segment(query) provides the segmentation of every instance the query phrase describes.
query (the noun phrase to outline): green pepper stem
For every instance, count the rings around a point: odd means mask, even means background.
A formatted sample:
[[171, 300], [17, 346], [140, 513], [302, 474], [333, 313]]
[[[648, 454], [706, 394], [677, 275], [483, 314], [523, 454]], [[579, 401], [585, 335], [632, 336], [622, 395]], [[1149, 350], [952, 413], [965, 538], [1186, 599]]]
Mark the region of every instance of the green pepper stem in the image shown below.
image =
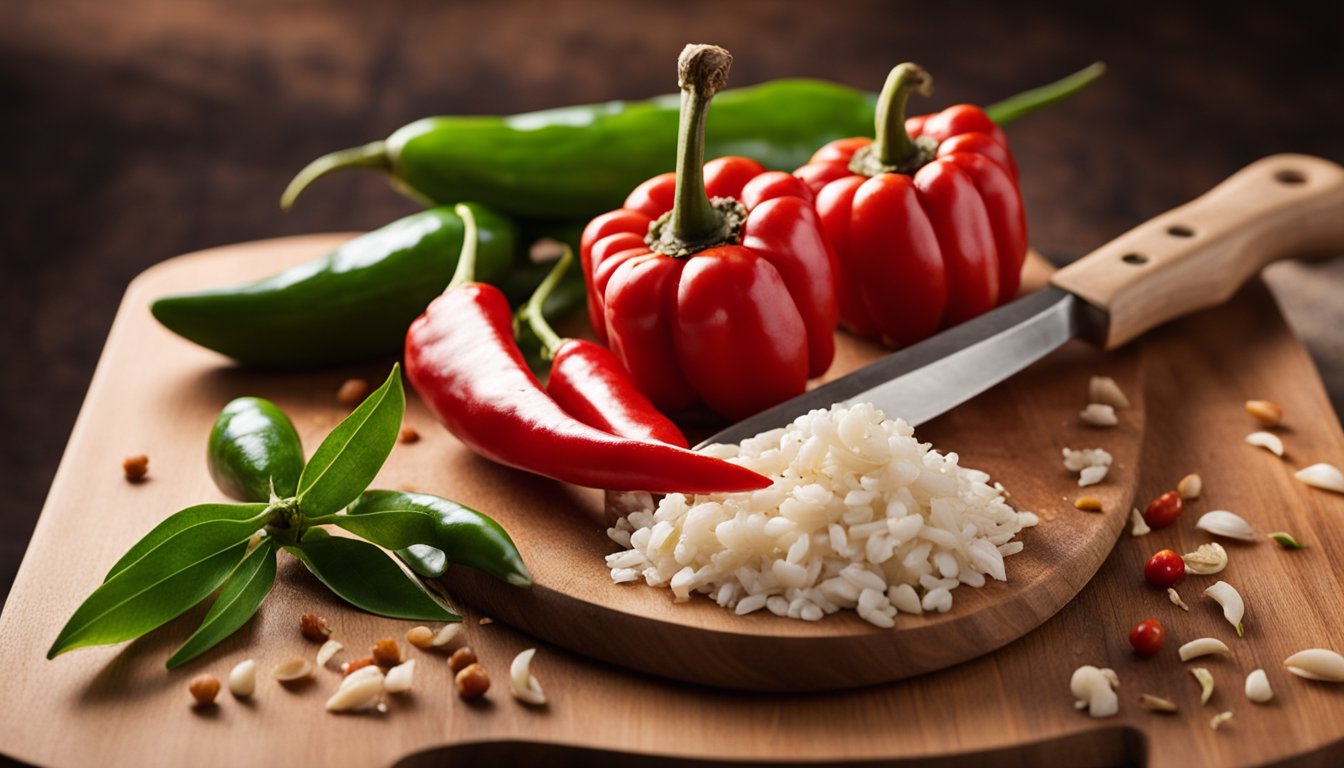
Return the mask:
[[478, 237], [477, 225], [474, 215], [469, 206], [459, 203], [454, 208], [454, 212], [463, 220], [463, 242], [453, 276], [445, 292], [468, 282], [474, 282], [477, 255]]
[[678, 59], [678, 81], [682, 90], [677, 155], [674, 206], [667, 218], [659, 221], [649, 235], [651, 248], [666, 255], [683, 256], [723, 242], [731, 236], [732, 223], [722, 209], [711, 202], [706, 191], [703, 172], [704, 160], [705, 127], [709, 104], [716, 92], [725, 86], [732, 58], [727, 50], [713, 45], [693, 44], [685, 46]]
[[542, 359], [551, 360], [564, 341], [544, 318], [544, 306], [574, 260], [573, 250], [566, 246], [564, 253], [523, 307], [523, 315], [532, 331], [542, 343]]
[[308, 186], [317, 179], [334, 171], [347, 168], [362, 167], [390, 171], [391, 164], [384, 141], [376, 141], [365, 145], [333, 152], [313, 160], [294, 177], [283, 192], [280, 203], [282, 209], [288, 211], [297, 199]]
[[918, 65], [911, 63], [901, 63], [891, 70], [877, 101], [875, 121], [875, 137], [872, 153], [883, 166], [903, 167], [919, 155], [920, 150], [905, 129], [906, 107], [911, 92], [917, 90], [921, 95], [928, 96], [932, 94], [932, 78]]
[[1017, 120], [1041, 109], [1067, 99], [1085, 88], [1104, 74], [1106, 67], [1103, 62], [1095, 62], [1089, 66], [1060, 80], [1015, 95], [986, 107], [984, 112], [997, 124], [1002, 126]]

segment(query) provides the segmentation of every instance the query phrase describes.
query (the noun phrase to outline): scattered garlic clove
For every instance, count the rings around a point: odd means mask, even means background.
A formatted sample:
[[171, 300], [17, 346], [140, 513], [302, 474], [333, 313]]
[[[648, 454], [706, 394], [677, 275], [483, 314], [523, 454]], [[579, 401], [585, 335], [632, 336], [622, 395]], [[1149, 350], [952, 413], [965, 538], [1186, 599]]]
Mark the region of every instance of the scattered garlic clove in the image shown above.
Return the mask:
[[316, 663], [319, 668], [325, 667], [332, 658], [344, 648], [343, 644], [335, 640], [327, 640], [320, 648], [316, 655]]
[[1201, 545], [1193, 552], [1181, 556], [1185, 564], [1187, 572], [1200, 575], [1210, 575], [1218, 573], [1225, 569], [1228, 562], [1228, 554], [1222, 545], [1214, 542]]
[[536, 705], [543, 705], [547, 702], [545, 696], [535, 676], [530, 674], [530, 663], [537, 649], [531, 648], [519, 653], [513, 660], [510, 667], [511, 690], [515, 698], [527, 704]]
[[1151, 532], [1151, 528], [1147, 524], [1138, 508], [1133, 508], [1131, 515], [1132, 524], [1131, 525], [1131, 536], [1135, 537], [1144, 536]]
[[228, 684], [231, 694], [237, 698], [245, 698], [250, 696], [255, 692], [256, 680], [256, 664], [254, 660], [247, 659], [234, 666], [228, 675]]
[[1087, 709], [1090, 716], [1099, 718], [1112, 716], [1118, 713], [1119, 703], [1114, 689], [1118, 684], [1118, 678], [1111, 669], [1099, 669], [1093, 666], [1086, 665], [1076, 669], [1071, 678], [1070, 689], [1076, 700], [1075, 705], [1077, 709]]
[[1269, 702], [1274, 696], [1268, 680], [1267, 675], [1263, 669], [1256, 669], [1247, 676], [1245, 683], [1245, 696], [1254, 703], [1263, 704]]
[[1202, 492], [1202, 478], [1196, 473], [1191, 473], [1180, 480], [1177, 486], [1178, 495], [1185, 500], [1193, 500], [1198, 498]]
[[1337, 493], [1344, 494], [1344, 475], [1339, 468], [1327, 463], [1317, 463], [1296, 472], [1294, 477], [1307, 485]]
[[1214, 678], [1207, 668], [1198, 667], [1191, 670], [1192, 675], [1194, 676], [1201, 687], [1201, 704], [1207, 704], [1211, 697], [1215, 687]]
[[1313, 680], [1335, 682], [1344, 682], [1344, 657], [1332, 650], [1316, 648], [1302, 651], [1294, 654], [1284, 661], [1284, 665], [1292, 673], [1300, 677]]
[[408, 692], [412, 686], [415, 664], [415, 659], [410, 659], [394, 667], [387, 672], [384, 681], [384, 687], [387, 692], [396, 694]]
[[1233, 715], [1232, 711], [1225, 711], [1214, 716], [1210, 721], [1210, 727], [1214, 730], [1218, 730], [1223, 724], [1232, 719]]
[[1306, 547], [1288, 532], [1272, 532], [1266, 535], [1285, 549], [1296, 550], [1305, 548]]
[[1162, 713], [1174, 713], [1178, 711], [1177, 705], [1173, 702], [1164, 698], [1148, 694], [1142, 694], [1140, 697], [1140, 704], [1150, 711]]
[[1245, 609], [1244, 600], [1237, 590], [1226, 582], [1220, 580], [1206, 589], [1203, 593], [1217, 602], [1222, 606], [1225, 619], [1236, 628], [1238, 638], [1244, 635], [1243, 620]]
[[1244, 405], [1246, 412], [1261, 423], [1270, 426], [1281, 423], [1284, 415], [1283, 410], [1273, 402], [1265, 400], [1247, 400]]
[[1108, 427], [1118, 425], [1118, 420], [1113, 406], [1094, 402], [1088, 405], [1079, 414], [1080, 419], [1087, 424], [1098, 427]]
[[1183, 600], [1177, 591], [1174, 587], [1168, 587], [1168, 595], [1171, 602], [1185, 611], [1189, 612], [1190, 608]]
[[376, 664], [359, 669], [344, 678], [338, 689], [325, 703], [325, 708], [332, 712], [360, 711], [374, 708], [379, 705], [385, 686], [385, 676]]
[[463, 624], [459, 623], [448, 623], [438, 631], [430, 642], [431, 647], [438, 648], [444, 648], [457, 639], [459, 635], [463, 632]]
[[1281, 439], [1277, 435], [1267, 432], [1259, 431], [1246, 435], [1245, 442], [1250, 445], [1264, 448], [1279, 457], [1283, 457], [1285, 450]]
[[1088, 397], [1090, 403], [1104, 404], [1117, 408], [1130, 408], [1130, 402], [1112, 377], [1094, 376], [1089, 380]]
[[282, 683], [296, 681], [310, 677], [313, 671], [313, 666], [307, 659], [300, 657], [290, 657], [282, 662], [273, 669], [273, 676]]
[[1198, 657], [1217, 653], [1230, 654], [1230, 649], [1220, 640], [1210, 637], [1206, 637], [1190, 641], [1179, 647], [1178, 654], [1182, 662]]
[[1215, 535], [1242, 540], [1252, 541], [1256, 539], [1256, 533], [1247, 521], [1234, 513], [1224, 510], [1217, 510], [1204, 513], [1195, 524], [1196, 529], [1204, 530]]
[[1109, 466], [1100, 465], [1086, 467], [1081, 470], [1079, 476], [1078, 485], [1081, 487], [1091, 486], [1099, 483], [1105, 478], [1109, 470]]

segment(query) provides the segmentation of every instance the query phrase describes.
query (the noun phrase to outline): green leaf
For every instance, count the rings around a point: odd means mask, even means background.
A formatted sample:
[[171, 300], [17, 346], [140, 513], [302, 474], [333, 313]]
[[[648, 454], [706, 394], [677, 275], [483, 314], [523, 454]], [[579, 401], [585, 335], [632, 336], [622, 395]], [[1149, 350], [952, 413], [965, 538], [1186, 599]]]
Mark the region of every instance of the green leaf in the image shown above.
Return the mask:
[[193, 659], [210, 649], [240, 628], [256, 613], [275, 582], [277, 569], [276, 562], [277, 543], [273, 537], [268, 536], [242, 560], [224, 584], [218, 596], [198, 628], [167, 662], [167, 668], [173, 669]]
[[365, 492], [350, 506], [348, 514], [334, 519], [337, 525], [379, 545], [397, 551], [398, 556], [420, 575], [428, 577], [441, 576], [450, 562], [473, 567], [516, 586], [531, 585], [531, 577], [515, 545], [505, 530], [488, 516], [451, 500], [427, 494], [375, 490]]
[[313, 529], [298, 545], [285, 548], [301, 561], [320, 580], [337, 595], [352, 605], [368, 612], [392, 618], [446, 621], [461, 620], [458, 616], [442, 607], [384, 551], [364, 541], [321, 534], [314, 535], [319, 529]]
[[401, 382], [399, 365], [394, 365], [389, 378], [327, 436], [304, 468], [298, 484], [298, 504], [304, 515], [311, 517], [320, 516], [343, 508], [356, 498], [372, 481], [396, 443], [404, 412], [404, 395]]
[[195, 605], [215, 591], [245, 555], [248, 540], [257, 529], [254, 520], [216, 520], [202, 523], [173, 535], [97, 588], [80, 606], [61, 631], [48, 652], [48, 658], [78, 647], [115, 643], [135, 638], [164, 624]]
[[263, 504], [202, 504], [186, 508], [166, 518], [127, 551], [105, 576], [106, 582], [170, 538], [189, 528], [208, 522], [227, 520], [253, 520], [253, 531], [261, 527], [267, 505]]

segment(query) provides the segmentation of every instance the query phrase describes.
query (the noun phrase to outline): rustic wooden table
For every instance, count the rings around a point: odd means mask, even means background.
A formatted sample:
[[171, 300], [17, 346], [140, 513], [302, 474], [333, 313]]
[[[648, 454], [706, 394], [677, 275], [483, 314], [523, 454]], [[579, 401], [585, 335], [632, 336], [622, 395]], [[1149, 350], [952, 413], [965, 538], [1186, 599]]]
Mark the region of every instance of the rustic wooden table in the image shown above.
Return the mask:
[[[376, 177], [354, 175], [315, 187], [292, 214], [281, 214], [275, 201], [292, 172], [319, 153], [382, 136], [412, 118], [433, 113], [502, 113], [671, 91], [670, 61], [685, 41], [720, 42], [735, 53], [734, 85], [793, 75], [817, 76], [875, 90], [893, 62], [916, 59], [934, 73], [939, 87], [930, 107], [961, 101], [988, 102], [1103, 59], [1111, 66], [1105, 78], [1073, 101], [1013, 126], [1009, 132], [1022, 170], [1033, 244], [1060, 263], [1200, 192], [1258, 156], [1296, 150], [1344, 161], [1343, 55], [1338, 44], [1344, 10], [1338, 3], [1292, 9], [1262, 4], [1212, 13], [1171, 3], [1128, 3], [1101, 8], [1079, 5], [1062, 13], [1026, 12], [1016, 5], [867, 2], [779, 3], [762, 0], [653, 4], [536, 1], [492, 3], [214, 0], [3, 0], [0, 33], [0, 144], [6, 147], [0, 211], [0, 435], [0, 600], [8, 592], [123, 290], [130, 278], [161, 259], [207, 246], [280, 235], [377, 226], [414, 209]], [[1338, 412], [1344, 403], [1344, 344], [1330, 300], [1344, 281], [1344, 261], [1279, 269], [1271, 280], [1322, 371]]]

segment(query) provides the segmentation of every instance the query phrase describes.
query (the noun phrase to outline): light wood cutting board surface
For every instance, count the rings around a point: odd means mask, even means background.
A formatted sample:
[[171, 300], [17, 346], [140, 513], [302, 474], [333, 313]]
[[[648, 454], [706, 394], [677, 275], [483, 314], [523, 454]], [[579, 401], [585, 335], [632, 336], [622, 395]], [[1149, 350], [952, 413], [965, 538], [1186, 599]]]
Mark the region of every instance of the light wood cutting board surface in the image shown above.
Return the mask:
[[[1100, 517], [1071, 509], [1078, 491], [1059, 465], [1058, 451], [1022, 458], [1023, 485], [1058, 484], [1059, 502], [1041, 513], [1065, 537], [1071, 523], [1124, 525], [1116, 489], [1137, 485], [1141, 502], [1172, 486], [1188, 470], [1202, 473], [1207, 491], [1176, 526], [1137, 540], [1125, 536], [1091, 584], [1057, 616], [1025, 637], [981, 659], [910, 680], [843, 693], [777, 695], [733, 693], [666, 681], [596, 663], [496, 623], [482, 626], [471, 611], [466, 635], [496, 678], [487, 703], [468, 706], [451, 694], [445, 662], [424, 656], [413, 696], [393, 700], [385, 716], [335, 717], [321, 711], [336, 673], [293, 691], [263, 679], [253, 702], [240, 703], [224, 695], [216, 708], [201, 713], [188, 708], [185, 681], [202, 670], [224, 676], [234, 661], [255, 656], [265, 669], [289, 654], [313, 652], [295, 630], [297, 613], [313, 609], [331, 618], [343, 643], [360, 652], [383, 634], [401, 636], [410, 625], [345, 610], [293, 561], [283, 563], [278, 585], [257, 619], [207, 657], [170, 674], [162, 660], [189, 633], [199, 612], [126, 646], [80, 650], [48, 663], [41, 656], [55, 631], [105, 570], [156, 518], [188, 503], [218, 498], [204, 470], [202, 412], [240, 394], [270, 395], [294, 415], [308, 449], [344, 415], [334, 403], [334, 389], [350, 374], [377, 379], [386, 366], [301, 374], [256, 374], [234, 369], [153, 326], [146, 301], [164, 291], [151, 270], [129, 291], [0, 624], [0, 670], [12, 695], [0, 703], [0, 753], [41, 764], [269, 764], [380, 765], [398, 762], [533, 760], [551, 765], [675, 757], [716, 762], [749, 760], [882, 762], [939, 758], [955, 763], [1037, 763], [1257, 764], [1294, 758], [1338, 759], [1344, 734], [1344, 686], [1304, 682], [1281, 671], [1280, 660], [1305, 646], [1344, 648], [1339, 567], [1344, 551], [1344, 497], [1305, 488], [1291, 478], [1292, 469], [1318, 460], [1344, 464], [1344, 441], [1309, 360], [1258, 283], [1226, 307], [1157, 331], [1131, 354], [1144, 371], [1148, 428], [1138, 466], [1121, 464], [1102, 496], [1112, 502]], [[1186, 552], [1209, 537], [1192, 529], [1196, 514], [1216, 507], [1237, 510], [1263, 531], [1288, 529], [1309, 545], [1303, 552], [1284, 552], [1269, 542], [1229, 547], [1233, 561], [1222, 577], [1240, 588], [1248, 601], [1247, 636], [1239, 641], [1201, 590], [1213, 577], [1188, 578], [1180, 589], [1193, 610], [1185, 614], [1141, 581], [1142, 561], [1163, 546]], [[378, 484], [452, 495], [453, 472], [472, 471], [528, 501], [552, 495], [481, 461], [450, 468], [432, 481], [398, 475], [399, 462], [422, 462], [441, 439], [414, 399], [407, 420], [429, 437], [419, 444], [398, 446]], [[1114, 667], [1122, 680], [1120, 717], [1095, 721], [1073, 711], [1068, 676], [1083, 663]], [[189, 256], [211, 283], [275, 270], [276, 242]], [[1222, 637], [1235, 649], [1233, 658], [1207, 661], [1220, 686], [1209, 706], [1199, 706], [1197, 685], [1174, 653], [1178, 643], [1202, 635]], [[1284, 461], [1240, 442], [1255, 427], [1240, 409], [1243, 399], [1274, 399], [1288, 412]], [[534, 668], [551, 701], [544, 709], [525, 708], [507, 695], [506, 670], [513, 653], [539, 646]], [[1151, 615], [1168, 626], [1169, 646], [1155, 659], [1136, 660], [1124, 639], [1130, 625]], [[1245, 674], [1265, 667], [1278, 697], [1267, 707], [1252, 706], [1240, 692]], [[132, 487], [119, 479], [121, 457], [140, 451], [151, 455], [151, 481]], [[1168, 696], [1182, 707], [1176, 716], [1154, 716], [1137, 705], [1142, 692]], [[1069, 445], [1090, 435], [1065, 417], [1055, 438]], [[1124, 442], [1124, 431], [1089, 433], [1096, 446]], [[1234, 720], [1215, 733], [1208, 719], [1226, 709]], [[961, 427], [930, 425], [936, 442]], [[990, 429], [986, 441], [1012, 439], [1011, 431]], [[958, 611], [975, 599], [958, 590]], [[1125, 358], [1096, 359], [1098, 371]], [[819, 652], [816, 666], [839, 663]], [[305, 243], [320, 251], [331, 239]]]

